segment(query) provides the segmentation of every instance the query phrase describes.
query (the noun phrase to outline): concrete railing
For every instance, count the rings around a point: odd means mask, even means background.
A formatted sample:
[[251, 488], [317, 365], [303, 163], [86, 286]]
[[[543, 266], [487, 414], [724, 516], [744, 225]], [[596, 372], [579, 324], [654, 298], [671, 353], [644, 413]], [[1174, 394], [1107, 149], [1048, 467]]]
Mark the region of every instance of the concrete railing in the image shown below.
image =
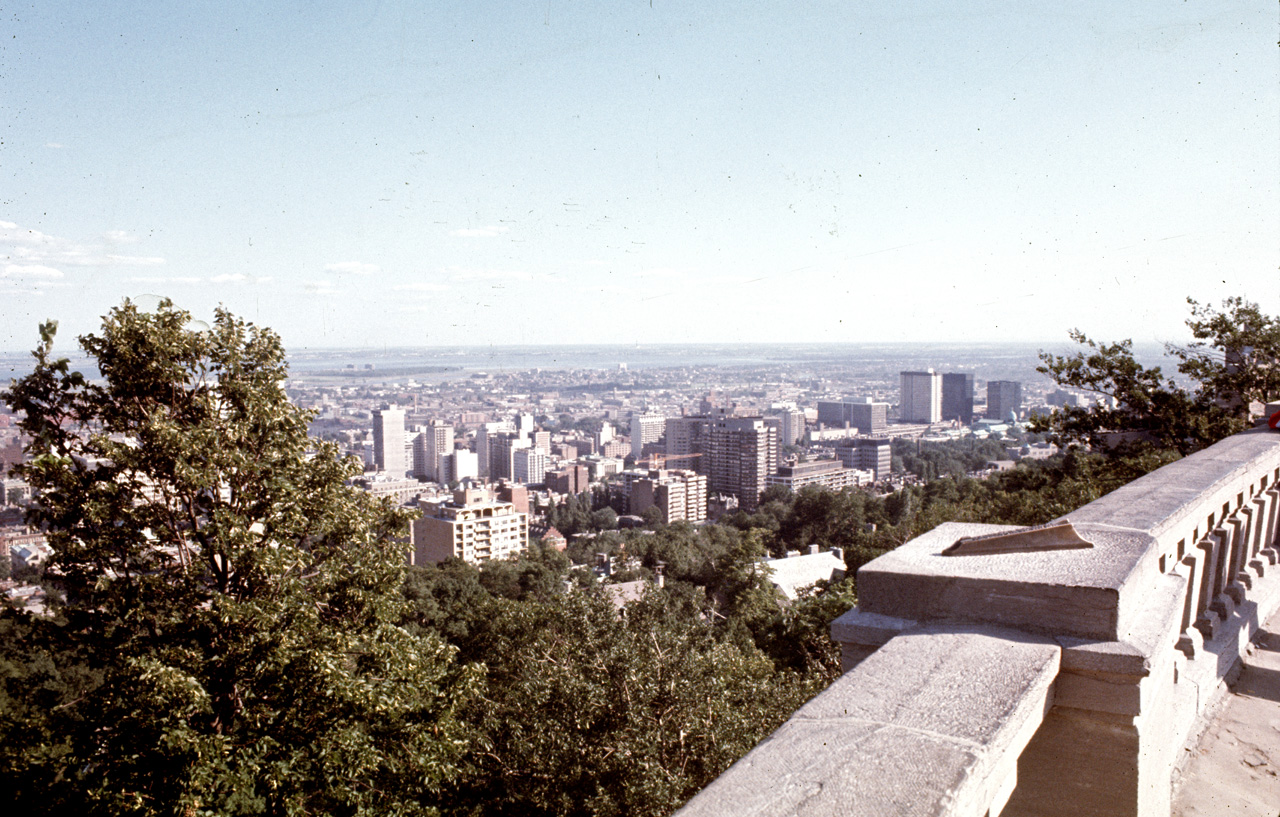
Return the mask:
[[1063, 549], [1041, 549], [1044, 542], [1015, 536], [990, 541], [984, 553], [944, 555], [960, 538], [1020, 530], [992, 525], [947, 523], [862, 567], [858, 577], [859, 606], [832, 623], [832, 634], [842, 645], [846, 673], [688, 804], [680, 815], [950, 815], [978, 817], [1001, 815], [1099, 815], [1168, 817], [1176, 768], [1258, 626], [1280, 606], [1277, 530], [1280, 523], [1280, 433], [1242, 433], [1146, 476], [1066, 516], [1083, 542]]

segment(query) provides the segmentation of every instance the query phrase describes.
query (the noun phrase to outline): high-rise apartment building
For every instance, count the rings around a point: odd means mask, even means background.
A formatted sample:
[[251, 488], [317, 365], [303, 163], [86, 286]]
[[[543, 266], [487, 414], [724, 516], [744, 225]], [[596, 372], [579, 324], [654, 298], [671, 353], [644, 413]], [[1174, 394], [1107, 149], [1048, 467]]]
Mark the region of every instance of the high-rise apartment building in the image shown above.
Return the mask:
[[650, 507], [658, 507], [662, 515], [662, 521], [668, 524], [679, 521], [699, 522], [707, 518], [707, 477], [689, 469], [653, 469], [648, 472], [648, 476], [631, 482], [629, 498], [629, 512], [635, 515], [641, 515]]
[[941, 392], [941, 375], [930, 369], [925, 371], [906, 371], [900, 373], [901, 383], [901, 391], [899, 411], [900, 419], [905, 423], [935, 423], [941, 420], [942, 415]]
[[665, 452], [667, 460], [678, 462], [680, 467], [687, 467], [704, 474], [708, 473], [703, 455], [710, 421], [707, 417], [674, 417], [665, 419]]
[[406, 440], [405, 411], [392, 404], [373, 411], [374, 460], [376, 469], [397, 477], [404, 477], [409, 469], [406, 453]]
[[711, 422], [705, 446], [703, 471], [708, 477], [708, 491], [713, 494], [722, 493], [737, 496], [741, 508], [750, 511], [758, 505], [760, 495], [767, 485], [767, 477], [777, 469], [777, 429], [758, 417], [726, 417]]
[[486, 478], [491, 477], [491, 465], [493, 456], [492, 447], [492, 439], [496, 434], [514, 432], [515, 426], [511, 421], [481, 423], [477, 428], [475, 439], [475, 449], [477, 456], [480, 470], [479, 477]]
[[856, 428], [859, 433], [868, 435], [882, 432], [887, 428], [888, 404], [876, 402], [869, 398], [859, 401], [818, 401], [818, 422], [830, 428]]
[[946, 421], [956, 421], [969, 426], [973, 421], [974, 387], [974, 375], [967, 373], [944, 373], [942, 377], [942, 397], [941, 420]]
[[987, 402], [986, 417], [990, 419], [1007, 420], [1012, 416], [1016, 418], [1018, 412], [1022, 406], [1022, 383], [1015, 381], [987, 381]]
[[426, 503], [423, 516], [412, 524], [412, 564], [440, 563], [450, 558], [459, 558], [476, 565], [491, 559], [513, 558], [526, 550], [528, 537], [528, 515], [517, 511], [514, 503], [496, 501], [485, 488], [455, 489], [451, 500]]
[[533, 447], [530, 439], [515, 432], [500, 432], [489, 436], [489, 476], [491, 480], [514, 479], [514, 455], [516, 451]]

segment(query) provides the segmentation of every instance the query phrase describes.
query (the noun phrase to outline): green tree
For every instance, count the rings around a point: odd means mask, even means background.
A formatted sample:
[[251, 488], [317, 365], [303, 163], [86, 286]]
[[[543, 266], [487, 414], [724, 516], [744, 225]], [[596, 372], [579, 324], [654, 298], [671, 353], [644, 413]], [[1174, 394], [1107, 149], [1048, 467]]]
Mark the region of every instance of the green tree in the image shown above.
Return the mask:
[[471, 697], [475, 673], [454, 663], [453, 649], [433, 633], [414, 635], [401, 627], [405, 517], [392, 507], [344, 484], [360, 467], [340, 457], [336, 445], [307, 438], [308, 414], [290, 404], [284, 392], [285, 354], [277, 336], [218, 310], [213, 327], [204, 327], [166, 300], [151, 314], [127, 302], [105, 317], [101, 333], [79, 338], [102, 376], [91, 381], [51, 354], [55, 325], [42, 325], [34, 372], [14, 384], [7, 397], [31, 442], [21, 474], [41, 495], [30, 521], [45, 527], [55, 552], [48, 573], [62, 593], [52, 618], [34, 618], [12, 608], [3, 612], [0, 694], [0, 774], [6, 794], [23, 812], [186, 814], [422, 813], [453, 771], [466, 743], [456, 710]]
[[1209, 304], [1202, 305], [1189, 297], [1192, 316], [1187, 322], [1195, 340], [1186, 346], [1167, 344], [1165, 349], [1179, 359], [1179, 371], [1199, 382], [1202, 398], [1214, 401], [1241, 421], [1250, 419], [1250, 403], [1266, 402], [1280, 396], [1280, 319], [1263, 314], [1257, 304], [1237, 296], [1225, 299], [1220, 310]]
[[1087, 348], [1066, 357], [1041, 353], [1042, 365], [1037, 370], [1050, 376], [1058, 384], [1088, 391], [1098, 396], [1101, 402], [1091, 407], [1064, 407], [1033, 422], [1031, 430], [1052, 432], [1057, 444], [1084, 443], [1099, 449], [1116, 449], [1122, 456], [1139, 444], [1174, 450], [1185, 455], [1243, 428], [1243, 423], [1207, 396], [1208, 392], [1191, 393], [1163, 375], [1160, 367], [1148, 368], [1134, 360], [1131, 340], [1101, 345], [1074, 329], [1070, 337]]
[[488, 696], [468, 710], [483, 737], [484, 750], [471, 754], [450, 798], [458, 814], [519, 815], [666, 815], [675, 809], [773, 730], [814, 691], [794, 673], [780, 673], [753, 645], [718, 641], [711, 627], [696, 617], [681, 616], [659, 591], [618, 610], [600, 593], [576, 591], [546, 601], [498, 601], [485, 632], [464, 650], [471, 655], [490, 657]]

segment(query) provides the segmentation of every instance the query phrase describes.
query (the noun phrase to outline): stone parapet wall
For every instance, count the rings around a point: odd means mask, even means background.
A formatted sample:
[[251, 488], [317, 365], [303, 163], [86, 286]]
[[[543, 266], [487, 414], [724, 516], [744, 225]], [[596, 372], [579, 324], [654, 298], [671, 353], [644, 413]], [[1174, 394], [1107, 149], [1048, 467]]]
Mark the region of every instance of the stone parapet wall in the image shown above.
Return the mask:
[[[1024, 550], [957, 556], [943, 554], [957, 539], [1018, 528], [948, 523], [863, 567], [858, 576], [859, 606], [832, 623], [832, 636], [841, 644], [846, 674], [689, 804], [682, 814], [805, 815], [1098, 815], [1168, 817], [1171, 782], [1187, 741], [1196, 735], [1259, 624], [1279, 607], [1280, 433], [1242, 433], [1137, 480], [1066, 517], [1089, 546], [1059, 550]], [[1050, 665], [1052, 680], [1043, 690], [1036, 681]]]

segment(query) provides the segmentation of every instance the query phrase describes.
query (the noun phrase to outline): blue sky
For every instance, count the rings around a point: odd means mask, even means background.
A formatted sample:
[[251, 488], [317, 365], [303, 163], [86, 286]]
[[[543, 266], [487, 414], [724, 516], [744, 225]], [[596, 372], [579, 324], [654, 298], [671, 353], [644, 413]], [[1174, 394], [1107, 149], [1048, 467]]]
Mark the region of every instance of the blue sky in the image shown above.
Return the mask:
[[40, 319], [59, 318], [64, 345], [125, 297], [168, 296], [206, 320], [218, 304], [280, 332], [289, 348], [510, 343], [931, 340], [1063, 340], [1072, 326], [1103, 339], [1180, 340], [1187, 295], [1206, 302], [1241, 293], [1280, 313], [1280, 64], [1275, 3], [1261, 2], [614, 2], [64, 2], [7, 5], [0, 23], [0, 349], [31, 348]]

